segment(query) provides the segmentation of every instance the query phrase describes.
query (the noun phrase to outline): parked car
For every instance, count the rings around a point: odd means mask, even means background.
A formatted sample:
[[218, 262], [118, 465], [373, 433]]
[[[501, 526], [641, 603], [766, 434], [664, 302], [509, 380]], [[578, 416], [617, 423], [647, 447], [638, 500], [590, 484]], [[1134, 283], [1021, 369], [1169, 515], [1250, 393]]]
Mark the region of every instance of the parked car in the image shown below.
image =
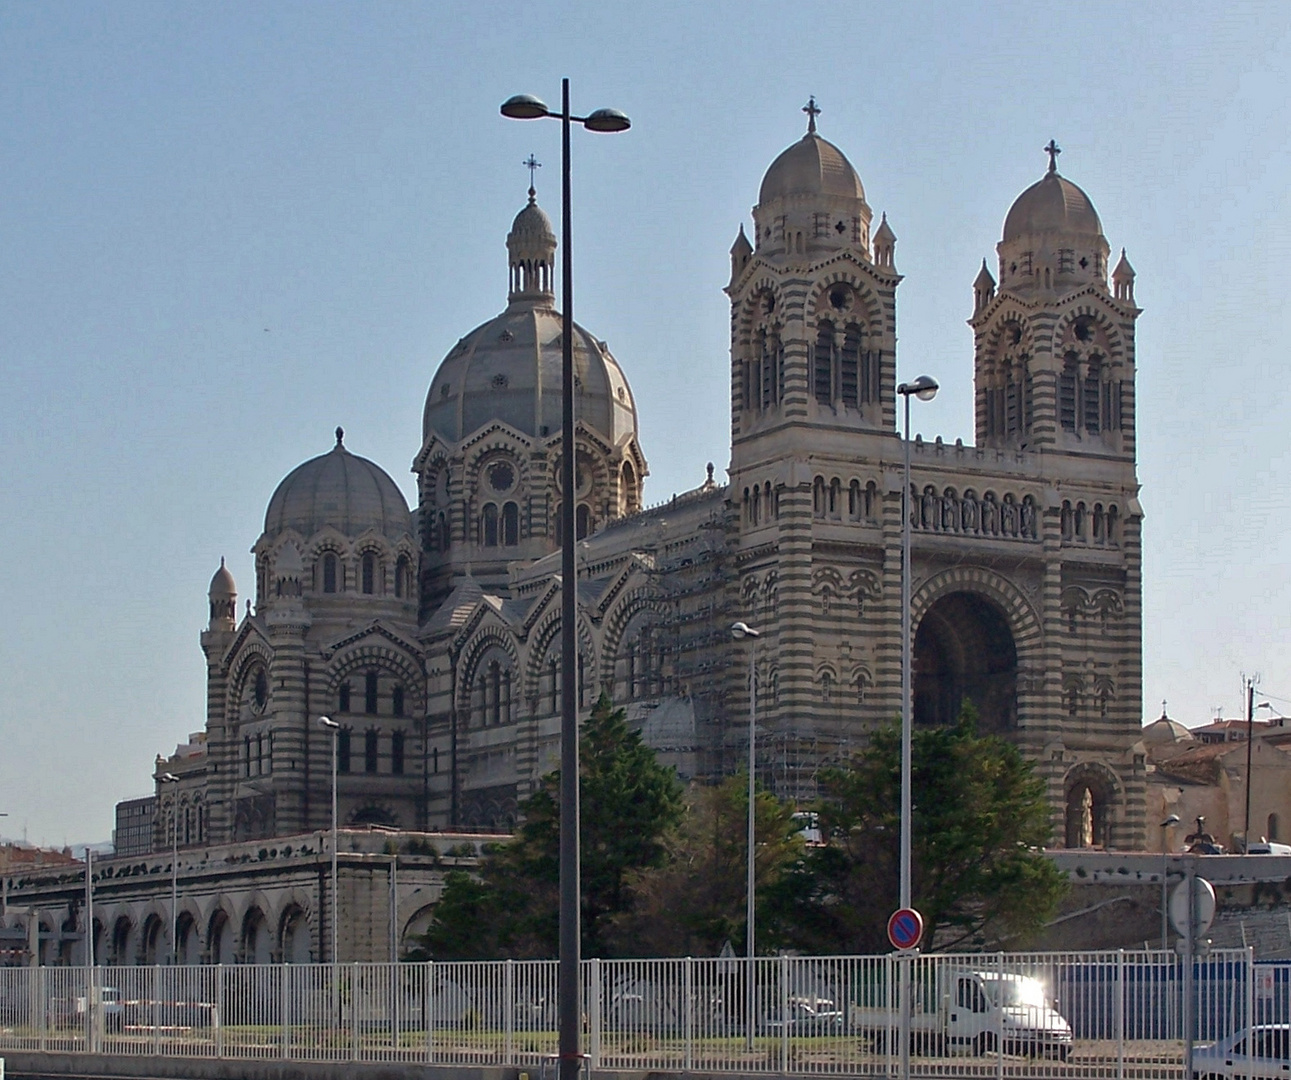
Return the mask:
[[[1258, 1024], [1251, 1028], [1243, 1029], [1223, 1040], [1196, 1047], [1193, 1054], [1193, 1080], [1238, 1080], [1249, 1076], [1253, 1080], [1288, 1080], [1291, 1076], [1291, 1023]], [[1250, 1046], [1253, 1046], [1253, 1055], [1248, 1056]]]
[[776, 1016], [765, 1019], [762, 1024], [763, 1033], [778, 1034], [785, 1030], [789, 1035], [820, 1036], [842, 1033], [844, 1026], [844, 1014], [831, 999], [811, 996], [795, 996], [790, 997], [787, 1002], [788, 1011], [786, 1017]]

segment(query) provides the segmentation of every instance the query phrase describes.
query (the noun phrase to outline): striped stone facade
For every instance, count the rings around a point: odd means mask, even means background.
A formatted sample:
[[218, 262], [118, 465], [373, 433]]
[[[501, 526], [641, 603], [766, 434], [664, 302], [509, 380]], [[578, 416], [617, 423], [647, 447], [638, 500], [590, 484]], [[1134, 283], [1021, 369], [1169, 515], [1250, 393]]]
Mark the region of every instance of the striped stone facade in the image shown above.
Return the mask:
[[[816, 133], [812, 128], [767, 170], [748, 234], [731, 248], [730, 309], [731, 458], [725, 485], [713, 478], [659, 506], [641, 510], [642, 456], [630, 388], [602, 340], [578, 329], [580, 674], [584, 709], [604, 689], [686, 779], [709, 780], [742, 768], [748, 746], [748, 649], [755, 651], [758, 774], [781, 794], [810, 799], [821, 767], [844, 758], [899, 712], [903, 447], [897, 429], [896, 237], [884, 217], [876, 228], [858, 175], [841, 152]], [[557, 539], [559, 428], [550, 407], [560, 325], [547, 275], [515, 269], [553, 265], [555, 238], [532, 197], [508, 239], [513, 263], [508, 309], [452, 348], [431, 385], [416, 470], [419, 506], [410, 512], [387, 475], [341, 446], [300, 468], [275, 495], [257, 551], [256, 609], [237, 619], [232, 581], [223, 569], [212, 584], [206, 740], [156, 766], [179, 782], [159, 785], [158, 846], [202, 803], [182, 846], [243, 841], [328, 826], [333, 749], [342, 822], [422, 829], [512, 826], [519, 803], [558, 759], [560, 584]], [[984, 265], [973, 286], [976, 445], [915, 439], [910, 447], [915, 723], [947, 723], [966, 697], [978, 706], [982, 727], [1016, 741], [1048, 783], [1060, 843], [1130, 849], [1144, 843], [1145, 769], [1141, 725], [1140, 511], [1135, 464], [1133, 273], [1125, 259], [1108, 276], [1108, 245], [1088, 197], [1053, 169], [1009, 210], [994, 277]], [[761, 631], [754, 643], [730, 638], [736, 619]], [[336, 737], [317, 722], [322, 714], [342, 725]]]

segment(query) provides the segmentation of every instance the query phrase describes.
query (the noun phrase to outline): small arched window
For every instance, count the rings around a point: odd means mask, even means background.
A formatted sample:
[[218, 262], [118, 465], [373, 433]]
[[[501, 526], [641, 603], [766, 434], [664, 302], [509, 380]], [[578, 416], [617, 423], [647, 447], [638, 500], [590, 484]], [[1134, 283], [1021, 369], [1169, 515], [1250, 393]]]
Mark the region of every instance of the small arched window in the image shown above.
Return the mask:
[[509, 502], [504, 505], [502, 515], [502, 541], [505, 546], [517, 546], [519, 536], [519, 508], [515, 502]]
[[827, 320], [821, 320], [819, 324], [814, 354], [814, 369], [813, 373], [814, 395], [819, 403], [827, 405], [833, 401], [834, 393], [834, 336], [835, 332], [833, 323]]
[[376, 592], [377, 561], [374, 553], [368, 552], [362, 556], [361, 565], [361, 592], [370, 595]]
[[861, 391], [860, 374], [861, 332], [855, 325], [849, 325], [845, 333], [839, 363], [839, 384], [840, 398], [845, 405], [858, 409], [865, 398]]
[[372, 728], [365, 733], [364, 748], [364, 772], [374, 775], [378, 770], [378, 732]]
[[391, 741], [391, 773], [397, 775], [402, 775], [404, 771], [405, 741], [405, 734], [401, 731], [397, 731], [392, 734]]
[[394, 585], [396, 598], [404, 598], [411, 595], [411, 568], [407, 556], [400, 556], [397, 562]]
[[498, 547], [498, 507], [492, 503], [484, 504], [481, 519], [481, 542], [484, 547]]
[[819, 518], [825, 516], [826, 506], [826, 491], [824, 477], [817, 476], [813, 483], [813, 515]]
[[374, 671], [368, 671], [365, 676], [365, 712], [369, 715], [375, 715], [378, 711], [378, 673]]
[[405, 717], [405, 694], [404, 689], [401, 685], [397, 685], [392, 688], [392, 712], [395, 717]]
[[579, 504], [576, 511], [576, 539], [581, 540], [588, 536], [591, 530], [591, 515], [590, 508], [585, 504]]
[[349, 712], [351, 708], [351, 684], [347, 681], [339, 686], [338, 701], [338, 707], [340, 712]]
[[829, 704], [832, 702], [833, 690], [833, 675], [828, 671], [822, 671], [820, 675], [821, 701], [825, 704]]
[[323, 593], [334, 593], [338, 591], [338, 576], [337, 571], [338, 567], [336, 555], [328, 552], [323, 558]]
[[840, 516], [841, 504], [841, 481], [836, 477], [831, 480], [828, 493], [828, 513], [831, 518], [837, 518]]
[[349, 773], [351, 769], [351, 731], [347, 728], [343, 728], [336, 733], [337, 743], [337, 768], [340, 773]]

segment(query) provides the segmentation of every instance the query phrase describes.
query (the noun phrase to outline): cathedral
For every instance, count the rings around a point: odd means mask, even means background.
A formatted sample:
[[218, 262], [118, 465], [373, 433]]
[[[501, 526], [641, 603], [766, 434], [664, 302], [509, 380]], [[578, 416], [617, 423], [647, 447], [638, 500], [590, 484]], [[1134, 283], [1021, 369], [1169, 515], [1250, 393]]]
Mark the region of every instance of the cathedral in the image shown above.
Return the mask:
[[[782, 796], [811, 799], [819, 771], [863, 746], [867, 732], [899, 715], [903, 446], [897, 423], [896, 237], [885, 216], [876, 223], [859, 174], [842, 151], [818, 133], [813, 102], [806, 134], [773, 160], [729, 254], [731, 459], [725, 473], [654, 508], [642, 505], [647, 458], [626, 368], [591, 330], [575, 328], [577, 444], [561, 445], [561, 320], [554, 291], [557, 237], [532, 188], [507, 237], [507, 298], [502, 312], [453, 343], [429, 382], [419, 442], [409, 441], [418, 501], [413, 509], [383, 468], [351, 451], [338, 428], [333, 447], [290, 472], [271, 496], [255, 552], [254, 598], [240, 617], [233, 578], [222, 564], [209, 589], [206, 729], [158, 766], [157, 834], [193, 847], [297, 834], [329, 826], [334, 756], [341, 823], [423, 830], [511, 828], [520, 802], [558, 761], [561, 664], [576, 662], [583, 708], [605, 691], [683, 778], [706, 782], [743, 767], [749, 736], [751, 658], [759, 779]], [[1141, 737], [1141, 519], [1135, 457], [1135, 277], [1123, 252], [1115, 266], [1092, 200], [1058, 170], [1052, 141], [1047, 171], [1007, 209], [995, 263], [970, 282], [976, 435], [973, 445], [917, 440], [911, 445], [912, 605], [915, 725], [947, 724], [970, 699], [984, 728], [1016, 742], [1047, 783], [1059, 846], [1141, 849], [1145, 838], [1145, 760]], [[576, 659], [560, 654], [560, 460], [575, 453], [580, 645]], [[757, 639], [732, 639], [737, 619], [759, 630]]]

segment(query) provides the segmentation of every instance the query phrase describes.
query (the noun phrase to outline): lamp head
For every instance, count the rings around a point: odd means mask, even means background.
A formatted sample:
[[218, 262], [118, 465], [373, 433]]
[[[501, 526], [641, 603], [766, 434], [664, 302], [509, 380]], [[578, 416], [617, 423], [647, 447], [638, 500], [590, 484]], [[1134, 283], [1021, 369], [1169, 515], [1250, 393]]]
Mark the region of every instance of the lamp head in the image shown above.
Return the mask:
[[630, 119], [621, 111], [610, 108], [601, 108], [591, 112], [583, 122], [585, 128], [591, 131], [601, 133], [615, 133], [628, 130], [631, 125]]
[[939, 383], [930, 376], [921, 375], [910, 383], [903, 383], [898, 386], [897, 391], [900, 395], [908, 396], [912, 394], [922, 401], [929, 401], [935, 397], [939, 389]]
[[159, 783], [175, 783], [179, 781], [179, 777], [172, 773], [167, 772], [168, 773], [161, 774], [158, 778]]
[[746, 638], [755, 638], [760, 636], [760, 632], [750, 627], [743, 620], [732, 624], [730, 630], [733, 639], [738, 640], [742, 640]]
[[505, 101], [500, 107], [500, 111], [503, 116], [513, 119], [526, 120], [540, 118], [551, 115], [545, 103], [540, 99], [531, 95], [522, 94], [513, 96]]
[[1161, 828], [1166, 828], [1180, 823], [1181, 820], [1178, 815], [1173, 813], [1162, 822], [1161, 823]]
[[339, 730], [340, 725], [329, 717], [325, 716], [319, 716], [319, 724], [324, 727], [331, 730]]

